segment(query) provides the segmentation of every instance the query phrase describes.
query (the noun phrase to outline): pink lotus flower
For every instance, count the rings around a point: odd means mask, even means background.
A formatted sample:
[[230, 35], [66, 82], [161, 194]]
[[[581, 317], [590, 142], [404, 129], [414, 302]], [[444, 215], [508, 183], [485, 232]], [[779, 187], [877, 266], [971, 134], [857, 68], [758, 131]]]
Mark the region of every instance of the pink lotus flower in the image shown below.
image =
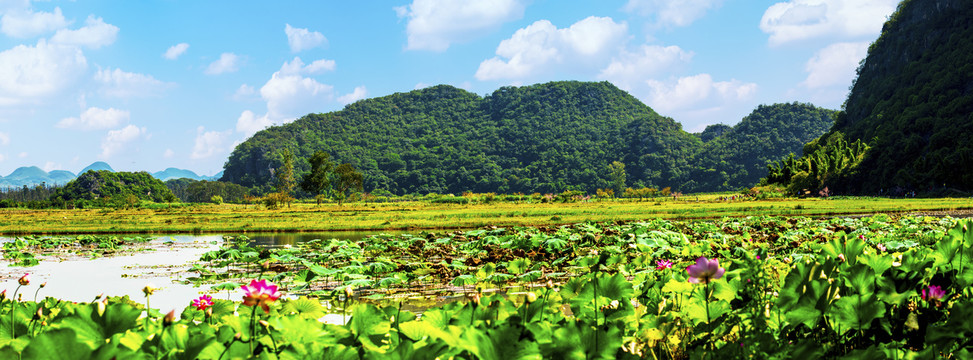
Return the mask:
[[278, 299], [281, 295], [277, 286], [270, 283], [265, 280], [253, 280], [247, 285], [241, 286], [241, 289], [245, 291], [243, 304], [247, 306], [255, 306], [259, 305], [266, 313], [269, 313], [269, 303], [270, 303]]
[[18, 282], [21, 286], [25, 286], [29, 285], [30, 281], [29, 277], [29, 273], [25, 273], [18, 281]]
[[657, 270], [669, 269], [672, 268], [673, 263], [669, 260], [657, 260], [656, 263], [657, 264], [656, 269]]
[[203, 295], [198, 298], [192, 301], [192, 306], [199, 310], [203, 311], [210, 307], [214, 304], [211, 296], [207, 295]]
[[939, 306], [940, 302], [946, 295], [945, 291], [941, 289], [941, 287], [937, 285], [931, 285], [926, 289], [922, 289], [921, 296], [923, 300], [936, 304], [936, 306]]
[[708, 284], [711, 280], [715, 280], [721, 278], [725, 272], [725, 268], [720, 267], [718, 260], [714, 259], [711, 260], [704, 257], [697, 258], [696, 265], [689, 266], [686, 268], [690, 278], [687, 280], [691, 283], [701, 283]]

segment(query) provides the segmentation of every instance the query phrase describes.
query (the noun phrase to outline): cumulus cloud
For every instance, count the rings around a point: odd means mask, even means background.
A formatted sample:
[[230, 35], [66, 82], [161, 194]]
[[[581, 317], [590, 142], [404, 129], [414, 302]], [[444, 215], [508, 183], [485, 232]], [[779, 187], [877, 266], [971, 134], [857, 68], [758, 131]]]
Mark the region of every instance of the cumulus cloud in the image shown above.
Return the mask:
[[319, 74], [328, 71], [333, 71], [337, 65], [334, 60], [327, 60], [325, 59], [317, 60], [306, 66], [303, 61], [299, 57], [295, 57], [292, 61], [283, 63], [279, 73], [286, 75], [296, 75], [307, 74], [305, 75]]
[[272, 121], [276, 122], [294, 118], [320, 108], [322, 103], [332, 101], [334, 96], [332, 85], [323, 84], [312, 78], [301, 76], [308, 71], [298, 57], [292, 61], [284, 63], [279, 71], [275, 72], [267, 82], [261, 87], [260, 92], [262, 99], [266, 101], [268, 111], [267, 115]]
[[169, 159], [174, 157], [175, 153], [171, 148], [167, 148], [163, 153], [163, 158]]
[[86, 110], [78, 117], [71, 117], [63, 119], [55, 125], [60, 128], [75, 128], [88, 130], [95, 129], [105, 129], [115, 127], [121, 124], [129, 121], [130, 117], [129, 111], [114, 109], [115, 108], [103, 109], [96, 107], [91, 107]]
[[295, 53], [327, 44], [327, 40], [325, 36], [319, 32], [314, 32], [310, 31], [306, 28], [295, 28], [288, 24], [285, 24], [285, 31], [291, 51]]
[[8, 134], [4, 132], [0, 132], [0, 146], [4, 146], [9, 145], [10, 141], [10, 139], [9, 134]]
[[101, 84], [101, 91], [105, 96], [122, 98], [157, 95], [165, 89], [173, 85], [160, 81], [149, 75], [127, 72], [117, 69], [105, 68], [107, 69], [101, 69], [95, 74], [94, 79]]
[[406, 30], [408, 39], [406, 50], [421, 50], [444, 51], [452, 44], [469, 40], [497, 27], [504, 22], [518, 19], [523, 16], [525, 0], [414, 0], [411, 5], [394, 8], [399, 17], [408, 19]]
[[345, 105], [353, 103], [366, 97], [368, 92], [365, 86], [358, 86], [350, 93], [340, 96], [337, 100], [341, 103]]
[[101, 18], [97, 18], [92, 15], [87, 18], [85, 26], [75, 30], [64, 29], [58, 30], [51, 39], [52, 43], [85, 47], [95, 49], [112, 44], [116, 39], [119, 28], [113, 25], [105, 23]]
[[232, 99], [239, 101], [245, 100], [251, 98], [256, 92], [254, 87], [246, 84], [242, 84], [235, 92]]
[[686, 51], [677, 46], [642, 45], [638, 50], [634, 52], [623, 49], [600, 73], [598, 77], [612, 82], [623, 89], [630, 89], [635, 85], [634, 83], [669, 70], [674, 67], [688, 63], [693, 56], [692, 52]]
[[720, 6], [723, 0], [629, 0], [623, 8], [625, 11], [632, 12], [645, 16], [653, 16], [658, 24], [665, 26], [676, 26], [681, 27], [690, 25], [691, 23], [705, 15], [706, 11]]
[[267, 104], [268, 114], [273, 119], [282, 120], [295, 117], [320, 108], [321, 103], [333, 100], [333, 89], [331, 85], [323, 84], [314, 79], [303, 77], [299, 75], [276, 72], [260, 90], [260, 94]]
[[232, 53], [222, 53], [219, 59], [211, 63], [204, 72], [209, 75], [216, 75], [225, 73], [236, 72], [239, 68], [240, 56]]
[[174, 60], [176, 59], [188, 50], [190, 44], [186, 43], [179, 43], [168, 48], [166, 52], [163, 55], [163, 57], [170, 60]]
[[64, 17], [60, 8], [56, 7], [53, 13], [45, 12], [35, 12], [28, 9], [11, 11], [4, 14], [0, 19], [0, 32], [8, 36], [15, 38], [30, 38], [58, 30], [66, 27], [70, 24]]
[[809, 88], [819, 88], [837, 86], [844, 92], [856, 75], [856, 70], [859, 62], [867, 56], [868, 42], [861, 42], [849, 43], [845, 42], [832, 44], [818, 51], [807, 63], [805, 68], [808, 73], [807, 78], [802, 84]]
[[226, 146], [227, 138], [231, 135], [231, 131], [206, 131], [202, 125], [197, 128], [197, 134], [193, 150], [190, 156], [191, 159], [204, 159], [224, 152], [227, 150]]
[[109, 131], [107, 135], [103, 140], [101, 144], [102, 151], [101, 158], [108, 158], [122, 150], [127, 144], [132, 142], [147, 134], [146, 128], [140, 128], [131, 124], [121, 129]]
[[845, 38], [875, 35], [879, 33], [887, 17], [895, 10], [899, 0], [791, 0], [772, 5], [765, 12], [760, 23], [760, 29], [770, 35], [769, 40], [770, 45], [779, 45], [795, 41], [823, 37], [832, 37]]
[[547, 20], [540, 20], [524, 28], [517, 30], [511, 38], [501, 41], [496, 51], [497, 56], [482, 62], [475, 75], [478, 80], [497, 80], [501, 79], [522, 80], [532, 77], [543, 71], [551, 71], [552, 67], [585, 65], [598, 62], [617, 52], [624, 43], [627, 35], [627, 23], [615, 23], [611, 18], [592, 16], [575, 23], [569, 27], [560, 29]]
[[748, 103], [757, 92], [757, 84], [743, 82], [733, 79], [729, 81], [714, 81], [711, 75], [704, 73], [665, 81], [647, 80], [648, 95], [644, 100], [648, 105], [661, 114], [672, 117], [684, 125], [688, 131], [702, 130], [703, 125], [714, 123], [713, 116], [718, 116], [722, 119], [735, 117], [727, 114], [741, 112], [741, 116], [754, 106]]
[[267, 115], [257, 117], [252, 111], [246, 110], [239, 117], [236, 124], [236, 130], [242, 133], [247, 137], [274, 124], [269, 119]]
[[75, 82], [87, 70], [87, 61], [81, 50], [76, 47], [49, 43], [41, 39], [35, 46], [19, 45], [10, 49], [0, 52], [0, 105], [6, 105], [34, 101], [57, 94]]

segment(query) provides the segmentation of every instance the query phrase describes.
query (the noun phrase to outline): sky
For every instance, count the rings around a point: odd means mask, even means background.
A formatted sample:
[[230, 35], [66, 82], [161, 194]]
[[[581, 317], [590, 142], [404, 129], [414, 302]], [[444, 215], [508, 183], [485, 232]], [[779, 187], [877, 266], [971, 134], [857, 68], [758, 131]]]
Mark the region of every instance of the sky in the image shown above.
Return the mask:
[[117, 171], [159, 171], [169, 167], [188, 169], [207, 176], [220, 172], [233, 147], [261, 129], [290, 122], [306, 114], [336, 111], [355, 101], [444, 83], [484, 96], [503, 86], [521, 86], [559, 80], [609, 81], [659, 112], [681, 123], [686, 131], [698, 132], [713, 123], [735, 124], [759, 105], [797, 101], [840, 110], [858, 65], [898, 2], [894, 0], [547, 0], [228, 1], [224, 0], [64, 1], [0, 0], [0, 175], [6, 176], [21, 165], [76, 172], [96, 161], [106, 161]]

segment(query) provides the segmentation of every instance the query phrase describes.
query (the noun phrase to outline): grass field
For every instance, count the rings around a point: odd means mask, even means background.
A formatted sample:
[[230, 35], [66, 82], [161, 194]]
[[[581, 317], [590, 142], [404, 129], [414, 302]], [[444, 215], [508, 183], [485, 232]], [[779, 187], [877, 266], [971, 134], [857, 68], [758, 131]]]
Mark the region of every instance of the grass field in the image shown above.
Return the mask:
[[421, 201], [381, 203], [352, 203], [341, 206], [333, 205], [296, 204], [280, 210], [268, 210], [258, 205], [204, 204], [167, 208], [119, 210], [102, 209], [46, 210], [0, 209], [0, 235], [87, 233], [160, 233], [241, 232], [294, 232], [309, 231], [439, 229], [472, 228], [490, 225], [505, 226], [543, 226], [591, 221], [631, 221], [650, 218], [695, 219], [765, 215], [794, 216], [823, 216], [886, 213], [957, 211], [973, 209], [973, 200], [966, 198], [914, 199], [864, 198], [838, 199], [787, 199], [732, 201], [719, 201], [716, 196], [686, 196], [679, 200], [641, 201], [622, 200], [567, 203], [542, 203], [437, 204]]

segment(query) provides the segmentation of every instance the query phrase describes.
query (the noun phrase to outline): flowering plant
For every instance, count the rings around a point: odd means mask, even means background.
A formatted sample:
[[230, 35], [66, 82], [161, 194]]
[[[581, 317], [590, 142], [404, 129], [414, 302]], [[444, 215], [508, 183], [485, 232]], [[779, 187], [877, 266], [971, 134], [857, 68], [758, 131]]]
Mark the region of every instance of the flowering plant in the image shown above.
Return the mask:
[[277, 300], [281, 295], [277, 286], [264, 280], [253, 280], [247, 285], [241, 286], [241, 289], [245, 291], [243, 300], [244, 305], [251, 306], [259, 306], [267, 313], [269, 313], [269, 303]]

